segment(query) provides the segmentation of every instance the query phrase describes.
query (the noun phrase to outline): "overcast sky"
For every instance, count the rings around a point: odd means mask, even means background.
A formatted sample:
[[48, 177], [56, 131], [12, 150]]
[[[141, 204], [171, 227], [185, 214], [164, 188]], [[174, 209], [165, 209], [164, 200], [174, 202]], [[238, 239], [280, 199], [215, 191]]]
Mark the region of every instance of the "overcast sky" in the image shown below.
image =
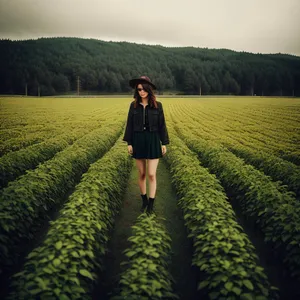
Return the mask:
[[125, 41], [149, 44], [158, 44], [166, 46], [189, 46], [213, 48], [221, 48], [258, 53], [287, 53], [300, 56], [300, 0], [10, 0], [0, 0], [0, 38], [21, 39], [62, 36], [92, 38], [109, 41]]

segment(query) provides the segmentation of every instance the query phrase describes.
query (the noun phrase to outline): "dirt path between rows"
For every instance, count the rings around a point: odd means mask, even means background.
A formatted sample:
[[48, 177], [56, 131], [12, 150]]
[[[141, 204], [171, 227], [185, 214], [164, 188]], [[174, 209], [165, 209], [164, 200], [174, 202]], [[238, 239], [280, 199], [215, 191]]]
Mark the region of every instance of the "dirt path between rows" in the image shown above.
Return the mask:
[[[192, 251], [191, 243], [187, 237], [188, 234], [185, 228], [182, 214], [176, 203], [177, 199], [171, 183], [171, 177], [164, 159], [161, 159], [158, 165], [157, 172], [157, 189], [154, 207], [158, 220], [164, 224], [172, 240], [171, 246], [172, 248], [172, 264], [170, 267], [170, 271], [176, 283], [173, 288], [175, 293], [182, 299], [187, 299], [192, 300], [197, 298], [196, 293], [197, 287], [195, 269], [191, 267]], [[133, 167], [124, 196], [123, 203], [120, 213], [116, 218], [115, 225], [108, 246], [109, 251], [106, 257], [106, 270], [101, 280], [102, 289], [104, 289], [104, 293], [100, 299], [108, 299], [113, 292], [118, 283], [121, 270], [120, 263], [126, 259], [123, 252], [130, 245], [127, 240], [131, 234], [131, 228], [140, 213], [141, 200], [139, 187], [137, 182], [138, 175], [134, 160]], [[149, 195], [148, 182], [147, 184], [147, 195]], [[97, 293], [97, 297], [101, 296]]]

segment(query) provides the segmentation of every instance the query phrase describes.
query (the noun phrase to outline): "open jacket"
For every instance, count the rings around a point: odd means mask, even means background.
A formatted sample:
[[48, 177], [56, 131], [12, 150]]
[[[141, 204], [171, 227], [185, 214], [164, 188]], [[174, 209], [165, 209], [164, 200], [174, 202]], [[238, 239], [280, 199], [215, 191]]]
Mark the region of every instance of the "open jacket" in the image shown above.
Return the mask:
[[144, 108], [141, 104], [138, 103], [137, 108], [134, 108], [134, 101], [132, 101], [130, 105], [128, 115], [126, 127], [124, 136], [122, 141], [127, 141], [128, 145], [132, 145], [133, 135], [134, 131], [143, 131], [145, 122], [145, 110], [147, 109], [148, 114], [149, 130], [152, 131], [158, 131], [163, 146], [169, 144], [169, 138], [164, 115], [162, 103], [156, 100], [158, 108], [153, 107], [153, 108], [148, 105]]

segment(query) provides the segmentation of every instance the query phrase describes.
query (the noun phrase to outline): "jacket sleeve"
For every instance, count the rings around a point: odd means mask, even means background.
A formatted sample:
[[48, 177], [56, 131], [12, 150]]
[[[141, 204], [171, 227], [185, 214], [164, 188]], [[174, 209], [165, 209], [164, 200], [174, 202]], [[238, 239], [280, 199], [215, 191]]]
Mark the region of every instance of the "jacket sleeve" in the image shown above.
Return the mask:
[[133, 114], [132, 103], [131, 103], [129, 108], [127, 120], [125, 131], [124, 138], [123, 136], [123, 141], [127, 141], [128, 146], [129, 145], [132, 145], [133, 127]]
[[160, 104], [159, 124], [159, 131], [160, 139], [162, 143], [162, 145], [166, 145], [169, 144], [169, 138], [164, 115], [163, 107], [161, 103]]

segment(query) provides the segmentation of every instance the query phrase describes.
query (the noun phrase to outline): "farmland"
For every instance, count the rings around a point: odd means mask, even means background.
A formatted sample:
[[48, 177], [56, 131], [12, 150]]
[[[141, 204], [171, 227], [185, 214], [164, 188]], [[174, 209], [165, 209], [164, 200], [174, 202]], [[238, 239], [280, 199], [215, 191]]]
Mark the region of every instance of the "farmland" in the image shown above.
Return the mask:
[[139, 299], [147, 295], [154, 299], [164, 298], [177, 299], [290, 299], [300, 297], [300, 101], [296, 98], [227, 97], [213, 98], [158, 98], [163, 104], [170, 140], [166, 154], [160, 161], [157, 172], [157, 194], [155, 206], [156, 215], [150, 217], [139, 212], [140, 198], [134, 161], [127, 153], [127, 144], [122, 141], [130, 98], [0, 98], [1, 117], [0, 138], [0, 277], [6, 286], [0, 294], [8, 299], [103, 299]]

